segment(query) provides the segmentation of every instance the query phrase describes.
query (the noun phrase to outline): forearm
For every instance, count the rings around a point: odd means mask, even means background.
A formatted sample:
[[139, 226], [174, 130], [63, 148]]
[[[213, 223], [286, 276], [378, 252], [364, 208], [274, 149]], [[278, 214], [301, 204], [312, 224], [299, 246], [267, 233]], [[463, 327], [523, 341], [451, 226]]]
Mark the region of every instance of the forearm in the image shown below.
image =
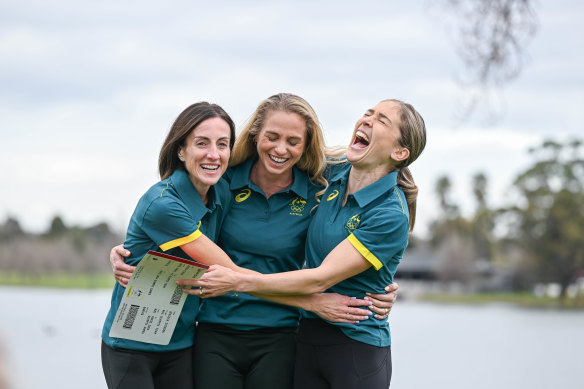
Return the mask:
[[223, 250], [207, 237], [205, 235], [201, 235], [198, 239], [182, 246], [181, 247], [190, 257], [197, 261], [210, 266], [213, 265], [220, 265], [222, 266], [243, 274], [256, 274], [257, 272], [236, 265], [227, 254]]
[[322, 293], [306, 295], [279, 296], [258, 294], [253, 295], [278, 303], [297, 307], [315, 313], [321, 318], [330, 322], [355, 323], [369, 318], [373, 313], [369, 309], [371, 302], [365, 300], [357, 299], [335, 293]]
[[313, 309], [312, 299], [312, 295], [295, 295], [281, 296], [273, 295], [258, 293], [248, 293], [257, 297], [273, 302], [303, 309], [309, 311]]
[[274, 295], [310, 294], [323, 292], [332, 286], [344, 280], [362, 272], [369, 268], [371, 265], [346, 239], [335, 247], [318, 268], [307, 269], [271, 274], [243, 274], [239, 277], [241, 281], [236, 286], [238, 291], [247, 293], [252, 292]]
[[301, 295], [309, 295], [322, 292], [335, 283], [326, 282], [326, 278], [320, 275], [323, 272], [318, 269], [305, 269], [281, 273], [269, 274], [258, 274], [240, 273], [239, 280], [236, 286], [236, 291], [252, 294], [262, 294], [260, 297], [268, 299], [285, 296], [290, 297]]

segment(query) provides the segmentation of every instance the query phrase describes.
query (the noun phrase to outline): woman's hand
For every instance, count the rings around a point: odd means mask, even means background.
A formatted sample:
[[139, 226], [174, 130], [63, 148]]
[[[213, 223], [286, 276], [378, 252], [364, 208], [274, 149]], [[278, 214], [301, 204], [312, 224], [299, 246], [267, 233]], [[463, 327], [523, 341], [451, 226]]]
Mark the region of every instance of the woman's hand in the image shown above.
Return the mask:
[[[220, 296], [235, 290], [237, 285], [240, 280], [240, 274], [228, 268], [218, 265], [212, 265], [202, 277], [197, 280], [189, 279], [182, 279], [177, 281], [177, 285], [186, 287], [183, 292], [201, 297], [202, 298], [207, 298]], [[190, 289], [190, 287], [200, 287], [197, 289]]]
[[110, 252], [110, 264], [116, 280], [122, 287], [126, 288], [132, 274], [136, 267], [132, 266], [126, 264], [124, 258], [130, 257], [130, 252], [124, 248], [122, 244], [114, 247]]
[[374, 313], [367, 309], [356, 308], [354, 307], [363, 306], [370, 307], [371, 302], [365, 300], [353, 298], [335, 293], [320, 293], [311, 295], [311, 306], [310, 310], [323, 319], [333, 322], [348, 323], [357, 323], [368, 318]]
[[365, 293], [368, 295], [364, 299], [374, 303], [368, 308], [375, 313], [375, 318], [380, 319], [387, 319], [393, 305], [397, 297], [398, 284], [395, 282], [385, 287], [386, 294], [377, 294]]

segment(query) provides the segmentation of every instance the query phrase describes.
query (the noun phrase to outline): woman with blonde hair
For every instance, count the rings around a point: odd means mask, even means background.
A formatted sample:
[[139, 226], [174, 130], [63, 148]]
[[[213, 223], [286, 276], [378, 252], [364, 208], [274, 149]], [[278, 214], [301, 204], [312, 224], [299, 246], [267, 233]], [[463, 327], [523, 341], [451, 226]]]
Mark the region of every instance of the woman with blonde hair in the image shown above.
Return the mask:
[[[281, 93], [269, 97], [260, 104], [236, 140], [231, 156], [230, 167], [224, 176], [232, 195], [231, 205], [223, 222], [218, 244], [237, 266], [267, 274], [298, 270], [303, 267], [306, 236], [311, 218], [311, 213], [327, 183], [324, 176], [326, 165], [324, 138], [315, 112], [305, 100], [293, 94]], [[215, 388], [291, 388], [296, 348], [295, 337], [300, 317], [298, 307], [316, 312], [328, 320], [348, 323], [367, 320], [370, 312], [355, 307], [374, 301], [380, 308], [369, 308], [384, 318], [396, 295], [372, 295], [370, 302], [332, 293], [296, 296], [268, 296], [264, 299], [248, 294], [230, 293], [217, 298], [205, 300], [200, 308], [193, 352], [195, 385], [196, 389]], [[202, 288], [189, 292], [204, 297], [207, 291]], [[120, 262], [114, 257], [114, 264]]]
[[[408, 242], [408, 235], [415, 223], [417, 190], [408, 167], [422, 152], [426, 143], [426, 131], [423, 119], [412, 106], [397, 100], [384, 100], [365, 112], [355, 125], [352, 139], [346, 151], [346, 161], [333, 166], [328, 177], [329, 184], [311, 223], [306, 244], [306, 269], [272, 274], [243, 274], [215, 265], [199, 280], [191, 284], [205, 289], [205, 295], [211, 297], [230, 291], [284, 296], [289, 295], [321, 293], [325, 291], [364, 298], [364, 290], [383, 291], [384, 286], [391, 283]], [[333, 323], [323, 320], [308, 312], [300, 323], [294, 382], [295, 388], [388, 388], [392, 377], [389, 322], [374, 318], [356, 323]]]

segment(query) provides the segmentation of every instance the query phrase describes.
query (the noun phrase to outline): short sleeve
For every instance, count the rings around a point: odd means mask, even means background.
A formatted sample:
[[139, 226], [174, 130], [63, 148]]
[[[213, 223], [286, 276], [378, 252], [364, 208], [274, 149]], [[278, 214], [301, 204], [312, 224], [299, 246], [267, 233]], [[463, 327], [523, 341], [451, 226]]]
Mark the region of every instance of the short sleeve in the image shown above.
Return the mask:
[[377, 271], [389, 263], [393, 260], [399, 261], [407, 245], [409, 229], [409, 222], [406, 214], [390, 209], [381, 209], [374, 213], [367, 212], [360, 216], [360, 221], [358, 226], [348, 237], [349, 242], [355, 247]]
[[159, 198], [152, 202], [145, 213], [142, 225], [143, 231], [164, 251], [195, 241], [201, 235], [200, 226], [200, 219], [204, 215], [201, 215], [197, 218], [189, 213], [184, 204], [173, 198]]

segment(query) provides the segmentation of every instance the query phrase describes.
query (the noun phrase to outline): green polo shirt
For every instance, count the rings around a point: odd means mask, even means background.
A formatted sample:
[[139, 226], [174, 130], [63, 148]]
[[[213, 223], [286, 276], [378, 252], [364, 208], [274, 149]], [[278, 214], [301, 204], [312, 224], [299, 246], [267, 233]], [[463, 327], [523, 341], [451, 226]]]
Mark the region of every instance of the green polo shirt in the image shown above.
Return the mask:
[[[155, 184], [140, 199], [130, 221], [124, 245], [132, 254], [126, 261], [129, 265], [136, 265], [149, 250], [160, 251], [189, 260], [191, 259], [179, 246], [194, 241], [202, 234], [215, 241], [230, 200], [231, 195], [226, 182], [222, 180], [210, 189], [208, 206], [204, 205], [199, 195], [184, 170], [176, 170], [170, 177]], [[102, 339], [109, 347], [155, 352], [179, 350], [192, 346], [195, 326], [199, 305], [199, 297], [188, 295], [169, 345], [159, 345], [124, 339], [110, 337], [109, 332], [125, 289], [116, 283], [112, 294], [111, 305], [102, 332]]]
[[[350, 162], [332, 166], [328, 187], [314, 216], [309, 229], [306, 247], [306, 264], [308, 268], [318, 267], [329, 253], [346, 238], [355, 247], [372, 266], [363, 272], [339, 283], [326, 291], [361, 298], [365, 297], [364, 290], [376, 293], [384, 293], [384, 287], [392, 283], [394, 275], [408, 242], [409, 222], [409, 214], [404, 194], [397, 184], [397, 172], [393, 172], [353, 194], [348, 194], [346, 205], [341, 207], [351, 167]], [[389, 323], [385, 320], [379, 320], [371, 317], [356, 324], [336, 323], [347, 336], [358, 341], [380, 347], [391, 345]], [[307, 312], [305, 316], [315, 318], [314, 314]]]
[[[301, 269], [303, 265], [306, 236], [311, 217], [309, 212], [316, 205], [315, 194], [319, 189], [312, 184], [307, 175], [293, 167], [294, 181], [291, 187], [267, 198], [261, 189], [250, 180], [250, 173], [254, 160], [249, 160], [235, 167], [224, 176], [229, 181], [233, 197], [229, 212], [224, 221], [218, 243], [237, 265], [263, 273], [275, 273]], [[296, 327], [299, 321], [299, 309], [270, 302], [244, 293], [230, 293], [224, 296], [204, 300], [201, 306], [198, 321], [208, 323], [221, 324], [239, 330], [251, 330], [272, 327]]]

